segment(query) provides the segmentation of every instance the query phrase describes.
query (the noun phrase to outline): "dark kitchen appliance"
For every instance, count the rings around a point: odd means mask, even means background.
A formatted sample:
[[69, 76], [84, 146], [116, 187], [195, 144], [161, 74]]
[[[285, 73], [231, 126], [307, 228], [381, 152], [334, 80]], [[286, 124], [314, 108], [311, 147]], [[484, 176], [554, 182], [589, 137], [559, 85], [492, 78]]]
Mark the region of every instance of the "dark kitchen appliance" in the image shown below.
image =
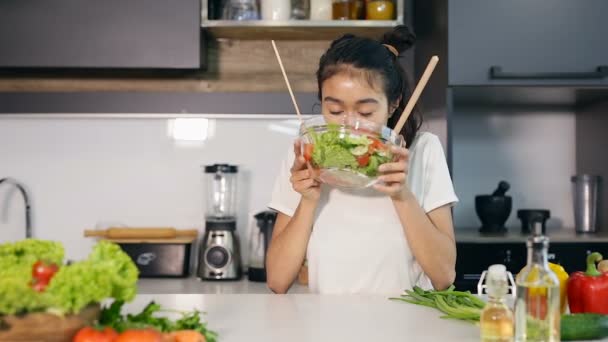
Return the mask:
[[139, 269], [140, 277], [145, 278], [168, 277], [188, 277], [190, 272], [192, 245], [196, 238], [177, 238], [175, 239], [141, 240], [109, 240], [116, 242], [131, 258]]
[[142, 227], [138, 228], [132, 227], [108, 227], [107, 229], [85, 230], [84, 236], [108, 240], [117, 244], [128, 254], [139, 269], [140, 277], [146, 278], [165, 277], [188, 277], [191, 273], [191, 260], [192, 246], [198, 235], [198, 231], [194, 229], [179, 230], [171, 227]]
[[205, 234], [201, 242], [197, 275], [201, 280], [238, 280], [241, 276], [241, 258], [238, 238], [236, 232], [236, 214], [237, 166], [226, 164], [215, 164], [204, 167], [205, 187], [206, 195]]
[[277, 215], [277, 213], [273, 211], [263, 211], [254, 215], [255, 221], [255, 225], [251, 227], [251, 233], [250, 238], [248, 278], [250, 281], [261, 282], [266, 282], [266, 270], [265, 265], [266, 255], [271, 239], [273, 230]]
[[[485, 237], [471, 234], [465, 238], [457, 236], [457, 243], [456, 278], [454, 284], [457, 289], [464, 291], [468, 290], [476, 292], [481, 273], [493, 264], [504, 264], [514, 277], [526, 264], [526, 253], [525, 237], [519, 234], [513, 236], [501, 237], [499, 242], [497, 238]], [[573, 237], [567, 241], [553, 239], [549, 249], [548, 258], [550, 262], [562, 265], [568, 273], [585, 270], [585, 260], [588, 254], [596, 251], [608, 256], [608, 239], [577, 239]]]
[[506, 196], [505, 193], [509, 190], [510, 186], [506, 181], [501, 181], [495, 191], [490, 195], [479, 195], [475, 197], [475, 206], [476, 212], [483, 226], [478, 230], [482, 233], [503, 233], [507, 230], [504, 225], [510, 215], [512, 208], [512, 199], [510, 196]]
[[530, 234], [533, 230], [533, 226], [535, 222], [540, 222], [542, 225], [542, 235], [546, 235], [546, 222], [550, 217], [550, 211], [545, 209], [523, 209], [517, 211], [517, 217], [521, 220], [522, 226], [522, 234]]

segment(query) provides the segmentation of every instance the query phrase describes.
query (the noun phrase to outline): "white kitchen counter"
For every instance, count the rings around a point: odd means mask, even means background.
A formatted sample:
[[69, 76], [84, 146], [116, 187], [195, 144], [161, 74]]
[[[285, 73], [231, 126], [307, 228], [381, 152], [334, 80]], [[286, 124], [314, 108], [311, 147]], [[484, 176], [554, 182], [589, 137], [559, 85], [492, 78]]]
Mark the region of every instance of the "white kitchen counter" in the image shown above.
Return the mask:
[[389, 300], [383, 296], [337, 296], [308, 294], [282, 295], [140, 295], [134, 302], [127, 305], [127, 311], [140, 310], [152, 299], [166, 308], [181, 310], [199, 309], [208, 313], [205, 317], [210, 329], [219, 332], [219, 342], [250, 342], [287, 341], [294, 342], [315, 341], [347, 341], [351, 342], [362, 341], [414, 341], [418, 342], [425, 341], [439, 342], [446, 341], [479, 341], [478, 328], [469, 323], [440, 319], [440, 312], [433, 309]]
[[398, 301], [392, 301], [383, 296], [294, 294], [280, 295], [256, 294], [140, 294], [133, 302], [126, 304], [125, 311], [130, 313], [139, 312], [151, 301], [157, 302], [164, 308], [174, 310], [199, 310], [207, 313], [203, 318], [208, 324], [208, 328], [219, 333], [219, 342], [267, 342], [271, 341], [310, 342], [336, 341], [361, 342], [377, 341], [382, 342], [401, 341], [424, 342], [464, 341], [471, 342], [479, 341], [479, 327], [465, 322], [441, 319], [441, 313], [434, 309]]
[[[239, 281], [201, 281], [196, 278], [141, 278], [138, 283], [138, 293], [143, 294], [269, 294], [273, 293], [267, 288], [266, 283], [249, 282], [245, 277]], [[308, 287], [303, 286], [298, 284], [294, 284], [288, 293], [293, 294], [302, 294], [309, 293]]]

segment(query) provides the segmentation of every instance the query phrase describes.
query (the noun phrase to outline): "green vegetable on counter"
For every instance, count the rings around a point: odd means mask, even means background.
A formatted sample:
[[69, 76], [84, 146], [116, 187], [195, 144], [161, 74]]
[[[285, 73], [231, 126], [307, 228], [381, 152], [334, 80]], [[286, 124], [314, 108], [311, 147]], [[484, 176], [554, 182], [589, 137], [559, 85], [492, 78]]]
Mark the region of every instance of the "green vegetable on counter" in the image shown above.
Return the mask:
[[[154, 302], [150, 302], [140, 313], [133, 315], [132, 314], [122, 315], [121, 311], [125, 301], [116, 300], [109, 306], [102, 309], [98, 323], [98, 328], [109, 327], [115, 330], [119, 333], [129, 329], [136, 329], [153, 328], [163, 332], [170, 332], [182, 330], [195, 330], [205, 336], [207, 342], [217, 342], [217, 333], [207, 329], [206, 323], [201, 322], [202, 312], [196, 311], [184, 312], [162, 309], [160, 305]], [[172, 320], [166, 317], [160, 317], [156, 314], [163, 312], [178, 313], [182, 316], [177, 320]]]
[[[485, 305], [485, 302], [468, 291], [464, 292], [454, 290], [454, 286], [443, 291], [424, 290], [419, 287], [414, 287], [413, 290], [406, 290], [403, 296], [396, 298], [389, 298], [392, 300], [397, 300], [419, 305], [426, 306], [440, 310], [445, 314], [442, 318], [462, 320], [473, 323], [479, 322], [480, 315]], [[560, 330], [561, 340], [566, 341], [571, 341], [596, 340], [608, 337], [608, 315], [589, 313], [579, 313], [573, 314], [561, 315]], [[529, 330], [540, 336], [542, 327], [537, 325], [534, 320], [528, 320]]]
[[412, 290], [406, 290], [403, 296], [396, 298], [391, 298], [391, 300], [398, 300], [414, 304], [431, 307], [442, 311], [445, 315], [440, 318], [463, 320], [470, 322], [478, 322], [482, 311], [485, 305], [485, 302], [469, 292], [456, 291], [454, 286], [451, 286], [447, 289], [443, 291], [424, 290], [416, 285]]
[[[93, 250], [87, 259], [68, 265], [63, 265], [64, 250], [60, 243], [33, 239], [27, 239], [22, 241], [0, 245], [0, 301], [0, 315], [45, 311], [61, 314], [67, 314], [76, 313], [88, 305], [99, 303], [104, 299], [113, 298], [119, 300], [129, 301], [135, 298], [138, 275], [138, 269], [128, 255], [116, 244], [106, 241], [101, 241], [94, 246]], [[44, 261], [59, 265], [59, 269], [50, 280], [47, 287], [42, 291], [37, 291], [32, 288], [32, 266], [38, 261]]]
[[577, 313], [579, 314], [562, 315], [561, 320], [561, 338], [563, 341], [584, 340], [596, 340], [608, 337], [608, 315], [589, 313]]

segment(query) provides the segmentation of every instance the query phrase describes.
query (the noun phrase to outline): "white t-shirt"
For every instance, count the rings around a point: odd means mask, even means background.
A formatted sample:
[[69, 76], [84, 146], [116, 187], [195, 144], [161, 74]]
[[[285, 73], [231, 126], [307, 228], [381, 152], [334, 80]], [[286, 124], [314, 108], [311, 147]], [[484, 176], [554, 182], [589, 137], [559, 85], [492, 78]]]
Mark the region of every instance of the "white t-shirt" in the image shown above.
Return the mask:
[[[350, 190], [334, 188], [322, 185], [321, 197], [316, 213], [312, 232], [307, 249], [307, 258], [309, 277], [309, 287], [313, 292], [333, 294], [377, 294], [396, 295], [416, 285], [426, 288], [432, 288], [430, 281], [413, 257], [397, 214], [390, 198], [372, 189]], [[457, 202], [442, 146], [437, 136], [427, 132], [420, 132], [410, 147], [408, 185], [421, 206], [427, 213], [441, 206]], [[290, 169], [295, 157], [292, 147], [288, 156], [283, 163], [276, 181], [269, 207], [292, 217], [302, 196], [292, 189], [290, 181]]]

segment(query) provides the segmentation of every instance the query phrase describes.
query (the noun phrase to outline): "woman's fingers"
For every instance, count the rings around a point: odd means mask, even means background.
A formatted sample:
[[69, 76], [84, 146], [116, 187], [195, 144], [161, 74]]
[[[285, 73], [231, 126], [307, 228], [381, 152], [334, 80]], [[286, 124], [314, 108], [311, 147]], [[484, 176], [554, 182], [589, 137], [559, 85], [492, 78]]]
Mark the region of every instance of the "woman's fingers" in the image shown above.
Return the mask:
[[401, 191], [403, 186], [401, 183], [395, 183], [385, 184], [379, 183], [374, 185], [374, 188], [378, 191], [384, 193], [388, 195], [393, 195]]
[[378, 177], [379, 180], [385, 183], [404, 183], [406, 179], [406, 174], [402, 172], [398, 172], [400, 173], [396, 173], [386, 174]]
[[391, 148], [392, 153], [397, 156], [397, 160], [407, 160], [409, 157], [409, 150], [403, 147], [395, 147], [395, 146]]
[[386, 163], [379, 166], [378, 171], [382, 173], [387, 173], [404, 172], [407, 168], [407, 164], [403, 161], [399, 161], [401, 162]]
[[292, 183], [295, 182], [301, 181], [307, 179], [312, 179], [310, 170], [306, 169], [298, 171], [292, 171], [292, 174], [290, 180]]
[[312, 188], [315, 188], [319, 186], [318, 182], [317, 182], [313, 179], [308, 178], [310, 179], [305, 179], [300, 181], [294, 182], [293, 186], [295, 191], [301, 193]]
[[301, 141], [297, 140], [294, 144], [294, 151], [295, 157], [294, 162], [291, 169], [292, 172], [295, 171], [301, 170], [306, 168], [306, 161], [302, 155], [301, 150]]

